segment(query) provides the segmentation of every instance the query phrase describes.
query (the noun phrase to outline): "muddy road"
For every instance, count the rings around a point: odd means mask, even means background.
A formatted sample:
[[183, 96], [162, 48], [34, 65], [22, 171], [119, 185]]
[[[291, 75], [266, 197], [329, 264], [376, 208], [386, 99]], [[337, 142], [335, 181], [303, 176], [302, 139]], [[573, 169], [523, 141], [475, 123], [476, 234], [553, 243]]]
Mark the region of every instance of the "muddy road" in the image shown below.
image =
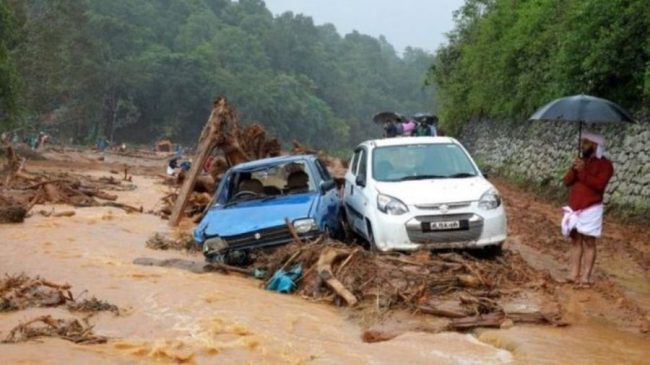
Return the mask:
[[[70, 284], [75, 297], [94, 296], [119, 306], [121, 315], [103, 312], [89, 318], [95, 333], [110, 338], [106, 344], [78, 345], [64, 340], [45, 338], [18, 344], [0, 344], [0, 363], [128, 364], [132, 363], [381, 364], [406, 363], [410, 364], [609, 363], [644, 363], [650, 354], [647, 322], [650, 305], [649, 228], [619, 223], [607, 223], [597, 262], [596, 287], [588, 290], [574, 290], [570, 285], [558, 283], [557, 297], [571, 326], [562, 328], [522, 325], [496, 330], [478, 330], [468, 333], [440, 332], [441, 324], [436, 317], [395, 312], [378, 319], [369, 319], [352, 310], [311, 302], [297, 296], [277, 294], [262, 290], [258, 281], [238, 276], [213, 273], [198, 274], [176, 268], [140, 266], [133, 263], [136, 258], [181, 259], [189, 263], [202, 261], [201, 255], [177, 251], [159, 251], [146, 248], [145, 243], [154, 232], [169, 232], [165, 221], [152, 214], [130, 214], [112, 207], [75, 208], [75, 216], [58, 218], [35, 215], [21, 224], [0, 226], [0, 274], [18, 274], [39, 275], [51, 281]], [[505, 249], [518, 251], [532, 266], [549, 271], [558, 281], [565, 276], [567, 244], [558, 233], [559, 208], [502, 181], [496, 181], [508, 205], [510, 237]], [[138, 164], [133, 181], [137, 189], [119, 193], [118, 201], [156, 211], [160, 197], [169, 191], [155, 175], [160, 161], [108, 156], [101, 164], [91, 155], [54, 156], [69, 162], [38, 162], [37, 168], [56, 170], [80, 169], [85, 175], [102, 176], [110, 169], [123, 163]], [[17, 324], [43, 314], [64, 318], [78, 315], [60, 308], [32, 308], [24, 310], [0, 313], [0, 340]], [[400, 335], [388, 341], [365, 343], [361, 337], [371, 321], [373, 326]], [[65, 206], [54, 206], [54, 210], [72, 210]], [[53, 209], [49, 204], [33, 210]]]

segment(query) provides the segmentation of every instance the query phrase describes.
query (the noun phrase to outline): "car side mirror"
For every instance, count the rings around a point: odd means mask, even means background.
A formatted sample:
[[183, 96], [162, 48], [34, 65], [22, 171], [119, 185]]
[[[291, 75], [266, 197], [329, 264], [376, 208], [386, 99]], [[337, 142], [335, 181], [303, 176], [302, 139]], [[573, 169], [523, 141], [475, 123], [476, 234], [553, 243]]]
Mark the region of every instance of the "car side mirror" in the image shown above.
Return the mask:
[[483, 176], [487, 181], [489, 178], [489, 176], [487, 172], [485, 172], [484, 174], [483, 172]]
[[330, 190], [335, 187], [335, 183], [334, 180], [329, 180], [327, 181], [322, 181], [320, 184], [320, 190], [322, 194], [324, 194], [328, 192]]
[[364, 187], [366, 186], [366, 179], [365, 175], [358, 175], [355, 181], [356, 185]]

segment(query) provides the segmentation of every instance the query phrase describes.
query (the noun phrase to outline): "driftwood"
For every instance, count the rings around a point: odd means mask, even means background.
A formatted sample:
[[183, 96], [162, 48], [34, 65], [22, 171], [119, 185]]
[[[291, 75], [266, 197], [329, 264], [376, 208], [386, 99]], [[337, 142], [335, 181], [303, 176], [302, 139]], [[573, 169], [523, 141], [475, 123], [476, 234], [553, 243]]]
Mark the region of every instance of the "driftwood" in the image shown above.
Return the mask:
[[464, 313], [447, 310], [440, 308], [433, 307], [424, 305], [417, 306], [420, 312], [437, 316], [451, 318], [465, 318], [466, 316]]
[[64, 319], [56, 319], [48, 315], [44, 315], [33, 319], [19, 325], [11, 330], [7, 336], [2, 342], [5, 343], [16, 343], [28, 341], [33, 338], [44, 337], [56, 337], [79, 344], [101, 344], [107, 341], [106, 337], [93, 335], [92, 328], [85, 320], [83, 323], [76, 319], [62, 320]]
[[556, 326], [564, 326], [569, 325], [565, 322], [557, 319], [550, 315], [547, 315], [541, 312], [521, 313], [492, 312], [492, 313], [482, 315], [453, 319], [448, 325], [448, 329], [453, 330], [468, 330], [480, 327], [487, 327], [500, 328], [508, 319], [515, 323], [542, 324], [550, 324]]
[[329, 248], [321, 253], [317, 263], [317, 271], [320, 278], [333, 290], [346, 301], [349, 306], [354, 306], [358, 301], [356, 297], [337, 279], [334, 276], [332, 272], [332, 263], [338, 258], [349, 253], [347, 251], [343, 251], [332, 248]]
[[101, 204], [101, 206], [113, 207], [122, 209], [126, 211], [128, 213], [133, 213], [138, 212], [136, 213], [141, 213], [143, 212], [143, 208], [142, 206], [138, 208], [126, 204], [115, 202], [106, 202]]

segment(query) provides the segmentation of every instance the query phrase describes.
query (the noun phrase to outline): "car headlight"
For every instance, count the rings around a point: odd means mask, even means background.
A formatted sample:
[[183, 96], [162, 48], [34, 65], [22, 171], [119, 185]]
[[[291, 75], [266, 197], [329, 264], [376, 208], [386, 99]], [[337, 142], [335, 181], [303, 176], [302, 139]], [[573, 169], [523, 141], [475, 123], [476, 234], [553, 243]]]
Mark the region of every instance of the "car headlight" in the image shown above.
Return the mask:
[[497, 209], [501, 204], [501, 198], [499, 194], [495, 189], [491, 188], [483, 194], [479, 200], [478, 205], [481, 208], [488, 210]]
[[297, 233], [302, 234], [306, 233], [315, 229], [316, 227], [316, 223], [314, 219], [310, 218], [306, 219], [300, 219], [293, 222], [293, 226]]
[[379, 210], [387, 214], [392, 215], [400, 215], [408, 212], [408, 208], [404, 203], [397, 199], [393, 197], [383, 194], [379, 194], [377, 198], [377, 206]]
[[208, 239], [204, 242], [203, 247], [203, 253], [206, 254], [212, 252], [219, 252], [227, 248], [228, 246], [226, 242], [222, 239], [219, 237], [214, 237], [209, 239]]

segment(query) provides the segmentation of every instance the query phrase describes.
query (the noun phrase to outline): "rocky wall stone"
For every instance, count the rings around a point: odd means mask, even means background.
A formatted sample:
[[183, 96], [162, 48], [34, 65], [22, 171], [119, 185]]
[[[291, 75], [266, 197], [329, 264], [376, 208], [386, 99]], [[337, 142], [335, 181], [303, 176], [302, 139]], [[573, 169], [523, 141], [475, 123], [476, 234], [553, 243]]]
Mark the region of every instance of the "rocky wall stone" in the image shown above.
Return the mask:
[[[497, 123], [493, 121], [476, 119], [470, 122], [465, 129], [461, 140], [480, 165], [496, 170], [508, 177], [530, 181], [539, 185], [553, 186], [563, 190], [562, 177], [572, 160], [576, 158], [578, 149], [578, 123], [552, 122]], [[608, 142], [604, 153], [614, 164], [615, 174], [606, 190], [605, 202], [639, 211], [650, 211], [650, 120], [646, 119], [637, 124], [609, 124], [587, 125], [582, 129], [603, 134]]]

